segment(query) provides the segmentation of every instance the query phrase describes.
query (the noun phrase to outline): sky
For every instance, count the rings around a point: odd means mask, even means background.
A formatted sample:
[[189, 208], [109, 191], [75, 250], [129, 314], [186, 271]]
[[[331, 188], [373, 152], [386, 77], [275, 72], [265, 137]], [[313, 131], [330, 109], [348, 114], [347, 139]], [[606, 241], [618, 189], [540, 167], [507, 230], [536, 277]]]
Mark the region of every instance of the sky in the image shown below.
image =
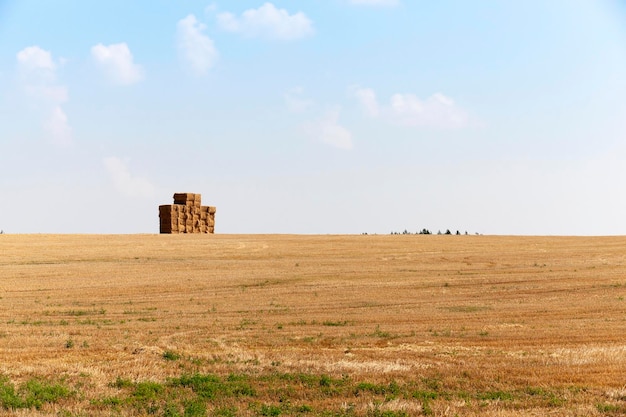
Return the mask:
[[344, 0], [211, 2], [191, 0], [79, 1], [0, 0], [0, 229], [6, 233], [159, 233], [158, 205], [172, 204], [174, 192], [202, 193], [202, 204], [216, 206], [216, 233], [368, 234], [423, 230], [508, 235], [626, 235], [626, 2], [615, 0], [439, 0]]

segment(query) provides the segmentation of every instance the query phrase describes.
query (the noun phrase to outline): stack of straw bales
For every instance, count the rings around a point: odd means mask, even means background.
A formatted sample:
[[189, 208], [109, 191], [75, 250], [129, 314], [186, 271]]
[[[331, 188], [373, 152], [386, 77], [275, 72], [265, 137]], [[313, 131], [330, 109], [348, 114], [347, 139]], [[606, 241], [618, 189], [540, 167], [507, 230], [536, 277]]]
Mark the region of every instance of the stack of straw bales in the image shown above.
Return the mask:
[[160, 233], [165, 234], [192, 233], [214, 233], [215, 219], [216, 208], [211, 206], [201, 206], [201, 194], [185, 193], [176, 193], [174, 196], [174, 205], [163, 205], [159, 206], [160, 229]]

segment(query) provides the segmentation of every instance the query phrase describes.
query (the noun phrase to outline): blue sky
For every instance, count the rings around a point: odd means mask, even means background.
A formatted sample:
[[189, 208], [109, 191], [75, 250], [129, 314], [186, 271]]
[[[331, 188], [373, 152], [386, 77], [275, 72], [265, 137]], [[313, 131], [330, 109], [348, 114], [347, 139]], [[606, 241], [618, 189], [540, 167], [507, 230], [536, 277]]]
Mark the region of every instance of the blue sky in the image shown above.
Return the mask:
[[217, 206], [216, 233], [382, 233], [423, 228], [489, 234], [590, 235], [626, 234], [626, 5], [617, 0], [441, 1], [376, 0], [262, 1], [221, 2], [182, 0], [83, 2], [67, 1], [0, 0], [0, 228], [9, 233], [158, 233], [158, 204], [171, 204], [173, 192], [202, 192], [203, 204]]

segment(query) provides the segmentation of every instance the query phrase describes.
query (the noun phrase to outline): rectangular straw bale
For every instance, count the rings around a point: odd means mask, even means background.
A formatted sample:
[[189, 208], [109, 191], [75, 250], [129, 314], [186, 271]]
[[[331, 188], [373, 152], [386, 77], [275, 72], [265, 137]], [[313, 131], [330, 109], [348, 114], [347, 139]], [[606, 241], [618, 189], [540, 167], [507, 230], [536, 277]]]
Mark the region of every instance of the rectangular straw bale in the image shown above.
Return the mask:
[[173, 212], [172, 205], [160, 205], [159, 208], [159, 214], [160, 216], [165, 215], [169, 215]]
[[163, 216], [160, 216], [159, 218], [159, 222], [162, 224], [170, 224], [173, 222], [177, 222], [177, 219], [174, 217], [167, 215]]
[[160, 221], [160, 225], [166, 225], [164, 226], [174, 227], [174, 225], [178, 226], [178, 219], [172, 218], [161, 218]]
[[164, 233], [214, 233], [216, 206], [201, 206], [201, 194], [189, 193], [176, 193], [173, 195], [174, 205], [165, 205], [159, 206], [160, 230]]
[[169, 224], [173, 222], [171, 221], [176, 221], [178, 220], [174, 219], [170, 216], [160, 216], [159, 220], [160, 224]]
[[176, 214], [166, 210], [160, 210], [159, 213], [159, 218], [176, 218], [177, 216]]
[[189, 201], [195, 201], [195, 195], [192, 193], [175, 193], [173, 197], [174, 201], [175, 204], [186, 205], [188, 200]]

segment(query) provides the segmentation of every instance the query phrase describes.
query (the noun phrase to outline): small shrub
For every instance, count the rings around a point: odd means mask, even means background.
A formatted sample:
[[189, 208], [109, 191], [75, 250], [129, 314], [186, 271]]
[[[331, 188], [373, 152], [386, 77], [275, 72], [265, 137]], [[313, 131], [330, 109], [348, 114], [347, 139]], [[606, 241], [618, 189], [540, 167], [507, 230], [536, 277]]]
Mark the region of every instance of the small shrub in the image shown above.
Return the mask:
[[334, 327], [338, 327], [345, 326], [349, 323], [348, 322], [344, 320], [345, 321], [324, 321], [322, 324], [325, 326]]
[[43, 403], [53, 403], [63, 398], [67, 398], [71, 395], [71, 391], [63, 385], [59, 384], [53, 384], [37, 380], [29, 380], [23, 388], [26, 403], [29, 408], [33, 406], [38, 409], [39, 409]]
[[162, 384], [156, 382], [148, 381], [139, 382], [135, 385], [135, 389], [132, 395], [137, 398], [154, 399], [156, 395], [162, 392], [164, 388]]
[[208, 374], [204, 375], [200, 374], [184, 375], [179, 378], [172, 379], [169, 383], [173, 386], [179, 386], [188, 387], [199, 396], [207, 400], [213, 399], [217, 396], [231, 397], [244, 396], [254, 396], [256, 395], [254, 390], [247, 381], [247, 377], [231, 374], [226, 381], [222, 381], [218, 376]]
[[619, 406], [619, 405], [604, 403], [597, 403], [596, 405], [596, 409], [601, 413], [609, 414], [620, 413], [620, 414], [626, 412], [626, 407]]
[[375, 331], [370, 335], [373, 336], [381, 338], [387, 338], [391, 337], [391, 334], [388, 332], [380, 330], [380, 326], [378, 325], [377, 324]]
[[5, 409], [14, 409], [23, 407], [23, 402], [21, 398], [16, 394], [14, 385], [6, 378], [2, 378], [0, 381], [0, 406]]
[[165, 360], [171, 361], [175, 361], [179, 359], [180, 359], [181, 355], [175, 352], [168, 350], [164, 352], [162, 356]]
[[366, 391], [378, 395], [385, 395], [388, 399], [392, 399], [396, 397], [400, 391], [400, 388], [396, 382], [393, 381], [387, 385], [382, 385], [365, 382], [362, 382], [356, 385], [355, 394], [357, 394], [362, 391]]
[[206, 405], [202, 400], [197, 399], [195, 400], [186, 402], [184, 409], [184, 417], [202, 417], [206, 416], [207, 412]]
[[125, 379], [118, 376], [115, 382], [111, 384], [112, 387], [119, 388], [126, 388], [131, 387], [135, 384], [129, 379]]
[[260, 415], [265, 416], [279, 416], [282, 412], [281, 408], [277, 406], [273, 405], [262, 405], [260, 412]]
[[34, 379], [27, 382], [16, 392], [14, 385], [8, 379], [4, 378], [0, 380], [0, 406], [5, 409], [32, 408], [40, 409], [44, 403], [54, 403], [64, 398], [70, 397], [72, 393], [69, 388], [61, 384], [54, 384], [41, 381]]
[[183, 417], [180, 411], [180, 407], [177, 404], [173, 403], [167, 403], [164, 408], [163, 411], [163, 417]]
[[93, 402], [95, 403], [93, 404], [98, 404], [111, 407], [117, 407], [121, 405], [123, 400], [118, 397], [106, 397], [101, 399]]

